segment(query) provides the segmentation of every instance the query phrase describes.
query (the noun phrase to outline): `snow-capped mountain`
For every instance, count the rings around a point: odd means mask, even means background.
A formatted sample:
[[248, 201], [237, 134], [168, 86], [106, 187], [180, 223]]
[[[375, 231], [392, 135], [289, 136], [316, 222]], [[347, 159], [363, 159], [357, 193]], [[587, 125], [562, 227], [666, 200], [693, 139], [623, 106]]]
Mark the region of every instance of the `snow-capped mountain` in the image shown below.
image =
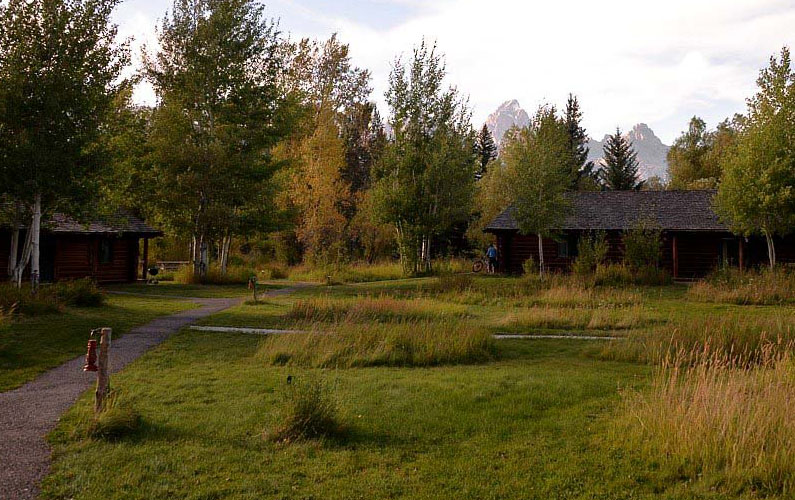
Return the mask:
[[524, 109], [522, 109], [517, 100], [511, 100], [505, 102], [498, 107], [496, 111], [489, 116], [486, 121], [486, 125], [493, 136], [498, 146], [499, 146], [505, 133], [513, 126], [524, 127], [528, 125], [530, 120], [528, 115]]
[[[664, 144], [645, 123], [639, 123], [623, 134], [632, 144], [638, 156], [640, 174], [642, 179], [658, 176], [664, 179], [667, 175], [667, 153], [670, 147]], [[523, 127], [528, 125], [530, 120], [526, 111], [522, 109], [517, 100], [509, 100], [500, 105], [497, 110], [487, 118], [486, 125], [493, 135], [498, 146], [501, 144], [505, 132], [513, 126]], [[589, 144], [589, 160], [597, 162], [602, 159], [605, 136], [602, 141], [590, 139]]]
[[[633, 147], [638, 154], [639, 172], [642, 179], [648, 179], [655, 176], [665, 179], [667, 175], [667, 154], [670, 147], [664, 144], [645, 123], [639, 123], [622, 135], [632, 143]], [[602, 141], [591, 139], [589, 143], [589, 160], [597, 162], [603, 158], [603, 145], [608, 136], [606, 135]]]

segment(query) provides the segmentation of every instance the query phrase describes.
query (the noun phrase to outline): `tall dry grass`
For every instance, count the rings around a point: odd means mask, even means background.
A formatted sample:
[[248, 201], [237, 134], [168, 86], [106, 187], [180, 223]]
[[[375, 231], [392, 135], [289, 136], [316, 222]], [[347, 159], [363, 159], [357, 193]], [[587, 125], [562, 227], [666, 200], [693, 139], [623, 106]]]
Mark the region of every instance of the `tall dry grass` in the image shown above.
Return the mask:
[[739, 304], [744, 305], [754, 304], [761, 305], [769, 305], [789, 303], [795, 301], [795, 272], [782, 268], [774, 270], [767, 269], [756, 271], [752, 270], [742, 272], [734, 268], [728, 268], [715, 273], [704, 280], [693, 284], [688, 290], [688, 297], [696, 301]]
[[453, 304], [442, 304], [421, 297], [401, 299], [387, 295], [370, 296], [363, 295], [355, 297], [344, 298], [328, 297], [317, 297], [299, 300], [293, 303], [286, 316], [287, 320], [311, 324], [317, 322], [347, 322], [351, 323], [370, 322], [384, 322], [443, 319], [448, 318], [465, 318], [470, 316], [465, 307]]
[[744, 355], [750, 359], [761, 356], [763, 345], [776, 345], [783, 349], [791, 347], [795, 339], [795, 311], [779, 310], [764, 316], [735, 313], [714, 314], [672, 321], [654, 328], [630, 331], [625, 339], [603, 346], [602, 357], [608, 359], [659, 364], [673, 355], [682, 352], [700, 353], [707, 347], [713, 352], [722, 352], [725, 356]]
[[709, 342], [700, 350], [683, 350], [666, 358], [658, 370], [648, 391], [624, 393], [627, 418], [618, 439], [640, 449], [654, 462], [662, 461], [675, 476], [684, 476], [693, 481], [706, 481], [709, 488], [716, 488], [731, 494], [750, 492], [788, 496], [795, 495], [795, 419], [792, 412], [795, 407], [795, 361], [792, 356], [792, 342], [766, 342], [759, 346], [757, 354], [739, 353], [727, 355], [720, 340], [715, 349]]
[[642, 306], [635, 305], [627, 306], [592, 308], [585, 308], [557, 307], [545, 305], [536, 307], [523, 308], [510, 313], [499, 321], [495, 326], [512, 330], [525, 329], [562, 329], [585, 330], [622, 330], [647, 326], [656, 322], [644, 311]]
[[257, 357], [275, 365], [287, 364], [310, 367], [331, 368], [345, 368], [371, 366], [425, 366], [481, 362], [493, 358], [496, 353], [496, 343], [487, 331], [469, 322], [453, 319], [438, 321], [416, 320], [382, 324], [375, 323], [359, 324], [348, 322], [315, 326], [316, 330], [308, 333], [276, 335], [263, 341], [258, 350]]

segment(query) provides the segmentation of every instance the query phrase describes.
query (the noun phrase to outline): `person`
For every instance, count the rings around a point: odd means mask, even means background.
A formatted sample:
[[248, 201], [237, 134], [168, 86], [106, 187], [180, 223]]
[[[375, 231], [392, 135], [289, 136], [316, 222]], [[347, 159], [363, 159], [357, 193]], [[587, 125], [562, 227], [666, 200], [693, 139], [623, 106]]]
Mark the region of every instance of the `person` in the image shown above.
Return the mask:
[[486, 255], [488, 259], [488, 272], [492, 274], [496, 272], [497, 257], [498, 253], [496, 247], [492, 242], [486, 252]]

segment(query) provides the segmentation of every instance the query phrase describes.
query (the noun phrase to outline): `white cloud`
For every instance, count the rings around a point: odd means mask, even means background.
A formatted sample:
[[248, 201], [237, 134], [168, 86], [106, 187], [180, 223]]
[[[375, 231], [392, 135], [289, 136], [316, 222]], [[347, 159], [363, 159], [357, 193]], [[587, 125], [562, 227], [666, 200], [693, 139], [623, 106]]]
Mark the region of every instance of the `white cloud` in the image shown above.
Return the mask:
[[350, 44], [354, 62], [373, 71], [374, 98], [382, 103], [391, 62], [398, 53], [407, 53], [423, 38], [436, 41], [446, 56], [450, 81], [471, 98], [478, 124], [505, 99], [517, 98], [528, 111], [545, 101], [561, 105], [570, 90], [579, 96], [584, 109], [586, 126], [596, 138], [620, 125], [623, 129], [642, 121], [647, 123], [666, 141], [671, 141], [686, 124], [688, 118], [697, 113], [713, 124], [724, 117], [744, 109], [744, 99], [753, 92], [758, 71], [783, 45], [795, 42], [795, 4], [781, 0], [672, 0], [655, 3], [623, 0], [579, 1], [444, 0], [424, 3], [416, 0], [379, 0], [413, 6], [415, 14], [394, 24], [391, 29], [373, 29], [369, 23], [355, 22], [340, 16], [332, 1], [311, 7], [299, 0], [278, 0], [268, 5], [273, 15], [282, 17], [282, 29], [304, 36], [324, 37], [338, 31], [342, 40]]

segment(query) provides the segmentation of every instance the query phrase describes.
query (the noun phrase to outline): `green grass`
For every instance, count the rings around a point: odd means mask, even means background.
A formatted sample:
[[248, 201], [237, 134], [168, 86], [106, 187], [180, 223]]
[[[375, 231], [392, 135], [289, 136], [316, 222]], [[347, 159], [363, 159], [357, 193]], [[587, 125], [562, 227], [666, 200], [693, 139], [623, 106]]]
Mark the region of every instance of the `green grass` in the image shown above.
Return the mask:
[[64, 312], [39, 315], [32, 317], [17, 317], [0, 326], [0, 391], [10, 390], [34, 378], [43, 372], [85, 352], [90, 329], [105, 326], [113, 328], [115, 338], [122, 335], [134, 327], [145, 323], [158, 316], [173, 313], [193, 307], [189, 302], [116, 295], [108, 295], [107, 304], [101, 307], [83, 308], [66, 307]]
[[[678, 450], [674, 447], [639, 446], [630, 400], [636, 394], [645, 402], [654, 397], [655, 371], [651, 357], [605, 355], [604, 345], [632, 347], [637, 340], [663, 345], [665, 336], [679, 335], [687, 349], [695, 349], [713, 331], [726, 347], [736, 338], [752, 345], [760, 328], [787, 332], [795, 307], [727, 304], [694, 300], [684, 285], [589, 289], [558, 278], [544, 285], [530, 280], [481, 276], [444, 286], [435, 278], [300, 289], [289, 295], [237, 306], [200, 321], [208, 325], [312, 329], [321, 332], [350, 327], [343, 344], [316, 337], [263, 338], [254, 336], [183, 331], [113, 378], [142, 422], [138, 429], [113, 441], [88, 437], [84, 427], [90, 419], [90, 395], [86, 395], [51, 434], [56, 460], [43, 486], [43, 498], [413, 498], [664, 499], [787, 498], [788, 493], [772, 484], [762, 489], [731, 482], [733, 471], [717, 468], [701, 472], [699, 464], [680, 467], [687, 457], [657, 457], [648, 450]], [[409, 336], [415, 323], [433, 325], [458, 324], [431, 341], [451, 345], [463, 327], [482, 334], [506, 331], [527, 333], [610, 334], [629, 338], [615, 341], [500, 340], [489, 357], [457, 358], [453, 363], [430, 367], [389, 366], [347, 367], [371, 364], [314, 362], [340, 352], [347, 355], [388, 340], [394, 331]], [[345, 436], [283, 444], [267, 437], [284, 424], [280, 405], [288, 374], [297, 380], [320, 379], [333, 388]], [[291, 355], [306, 358], [288, 366], [274, 365], [273, 346], [291, 349]], [[671, 412], [686, 407], [675, 393], [670, 401]], [[766, 402], [763, 396], [754, 400], [757, 407]], [[378, 335], [355, 337], [366, 330]]]
[[[182, 284], [171, 282], [161, 282], [156, 285], [136, 284], [129, 284], [108, 286], [106, 290], [145, 295], [205, 298], [240, 297], [247, 296], [251, 296], [252, 294], [245, 284], [239, 285], [216, 285]], [[283, 288], [287, 284], [271, 283], [258, 285], [262, 287], [273, 289]]]
[[581, 346], [540, 341], [503, 343], [503, 360], [485, 365], [408, 369], [377, 368], [316, 372], [334, 383], [349, 433], [344, 441], [311, 441], [283, 446], [266, 439], [265, 432], [277, 424], [279, 392], [288, 374], [303, 378], [307, 372], [285, 367], [266, 367], [252, 355], [259, 340], [234, 334], [226, 337], [220, 350], [217, 335], [182, 333], [114, 378], [143, 418], [142, 430], [119, 442], [70, 437], [90, 410], [88, 396], [66, 416], [53, 438], [57, 460], [43, 488], [45, 498], [385, 498], [652, 498], [648, 473], [623, 457], [610, 455], [599, 439], [618, 400], [618, 386], [637, 386], [649, 369], [645, 367], [597, 361], [580, 356]]

